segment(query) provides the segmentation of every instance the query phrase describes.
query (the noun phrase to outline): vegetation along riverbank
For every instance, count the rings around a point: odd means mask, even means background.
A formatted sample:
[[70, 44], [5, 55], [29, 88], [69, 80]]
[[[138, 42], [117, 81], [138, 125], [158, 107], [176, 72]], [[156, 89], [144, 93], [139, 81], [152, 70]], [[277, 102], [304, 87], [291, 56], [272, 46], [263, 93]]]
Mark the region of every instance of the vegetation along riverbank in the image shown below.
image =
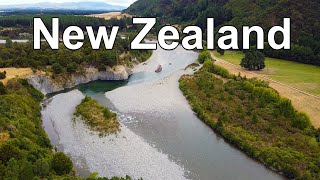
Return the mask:
[[[75, 171], [72, 163], [68, 156], [61, 152], [55, 152], [46, 133], [45, 132], [41, 124], [41, 109], [40, 104], [44, 96], [29, 84], [26, 80], [19, 79], [15, 79], [9, 81], [5, 87], [0, 81], [0, 179], [78, 179], [80, 180], [85, 178], [75, 176]], [[103, 108], [91, 99], [86, 98], [85, 102], [94, 107], [89, 108], [97, 111]], [[108, 116], [112, 119], [116, 116], [107, 110], [103, 110], [103, 116]], [[110, 180], [107, 178], [100, 178], [95, 172], [87, 179], [97, 179]], [[113, 177], [112, 180], [131, 180], [130, 176], [123, 178]], [[118, 122], [114, 122], [116, 128], [117, 126]]]
[[27, 83], [26, 80], [13, 80], [8, 82], [6, 88], [0, 81], [0, 164], [0, 179], [32, 179], [33, 177], [42, 178], [59, 178], [71, 176], [73, 173], [72, 168], [73, 168], [71, 160], [67, 156], [62, 153], [56, 153], [54, 152], [49, 140], [41, 125], [40, 103], [43, 97], [43, 95]]
[[248, 79], [244, 77], [229, 74], [227, 70], [214, 64], [211, 60], [207, 59], [204, 64], [201, 70], [192, 76], [186, 75], [180, 79], [180, 88], [199, 118], [212, 128], [229, 142], [239, 148], [251, 157], [263, 163], [268, 167], [282, 173], [287, 177], [291, 179], [319, 179], [319, 159], [320, 155], [319, 138], [319, 131], [314, 128], [311, 124], [308, 116], [304, 113], [296, 111], [289, 100], [280, 96], [274, 89], [270, 88], [266, 82], [255, 79]]
[[243, 76], [254, 78], [254, 77], [268, 82], [270, 87], [278, 91], [280, 95], [285, 97], [291, 100], [295, 108], [300, 111], [306, 112], [310, 118], [312, 123], [316, 128], [320, 128], [320, 106], [319, 108], [320, 100], [319, 93], [317, 93], [320, 88], [320, 74], [319, 67], [315, 66], [298, 63], [279, 59], [275, 59], [267, 57], [265, 61], [266, 65], [265, 69], [258, 71], [248, 71], [240, 67], [240, 62], [244, 55], [242, 52], [236, 51], [226, 51], [224, 55], [220, 55], [216, 52], [213, 52], [213, 56], [216, 64], [225, 68], [232, 74], [238, 75], [239, 73]]

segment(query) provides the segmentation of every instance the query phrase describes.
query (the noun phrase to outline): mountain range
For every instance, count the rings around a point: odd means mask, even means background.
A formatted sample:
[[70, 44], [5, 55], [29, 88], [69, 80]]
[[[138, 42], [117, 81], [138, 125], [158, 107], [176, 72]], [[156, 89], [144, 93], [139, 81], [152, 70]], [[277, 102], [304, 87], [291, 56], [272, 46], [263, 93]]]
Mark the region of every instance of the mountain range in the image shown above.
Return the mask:
[[0, 5], [0, 9], [3, 10], [15, 9], [13, 10], [22, 9], [38, 9], [63, 10], [97, 10], [116, 11], [121, 11], [127, 7], [121, 6], [113, 5], [101, 2], [75, 2], [55, 3], [47, 2], [43, 2], [41, 3], [28, 4], [10, 5]]

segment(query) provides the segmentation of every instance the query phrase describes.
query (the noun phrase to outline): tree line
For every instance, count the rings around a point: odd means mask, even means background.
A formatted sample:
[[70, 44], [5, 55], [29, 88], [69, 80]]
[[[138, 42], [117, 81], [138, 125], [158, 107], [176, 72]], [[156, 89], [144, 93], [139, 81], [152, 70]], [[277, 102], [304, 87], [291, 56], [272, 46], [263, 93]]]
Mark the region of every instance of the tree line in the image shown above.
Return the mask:
[[[117, 37], [113, 50], [105, 50], [102, 44], [100, 50], [93, 50], [87, 37], [82, 48], [76, 51], [70, 50], [62, 46], [57, 50], [52, 50], [47, 43], [42, 43], [42, 46], [40, 50], [33, 50], [33, 43], [12, 43], [9, 39], [5, 45], [0, 45], [0, 68], [13, 67], [18, 67], [22, 68], [29, 67], [35, 69], [40, 69], [46, 71], [48, 66], [56, 74], [60, 74], [64, 72], [73, 73], [84, 67], [90, 66], [95, 67], [102, 71], [106, 69], [107, 66], [111, 66], [130, 63], [135, 58], [141, 62], [147, 60], [151, 55], [153, 51], [145, 50], [130, 50], [130, 38], [129, 36], [125, 38], [121, 37]], [[121, 59], [119, 55], [123, 55]]]
[[105, 26], [109, 27], [114, 26], [118, 26], [121, 28], [126, 28], [126, 26], [132, 21], [128, 18], [118, 19], [114, 19], [106, 20], [102, 18], [90, 17], [84, 16], [62, 15], [16, 15], [12, 16], [0, 16], [0, 26], [5, 27], [20, 27], [31, 28], [33, 25], [33, 18], [36, 17], [40, 17], [48, 29], [52, 29], [52, 18], [57, 17], [59, 18], [59, 30], [63, 30], [72, 25], [77, 26], [83, 29], [84, 30], [86, 26], [92, 26], [95, 30], [99, 28], [99, 26]]

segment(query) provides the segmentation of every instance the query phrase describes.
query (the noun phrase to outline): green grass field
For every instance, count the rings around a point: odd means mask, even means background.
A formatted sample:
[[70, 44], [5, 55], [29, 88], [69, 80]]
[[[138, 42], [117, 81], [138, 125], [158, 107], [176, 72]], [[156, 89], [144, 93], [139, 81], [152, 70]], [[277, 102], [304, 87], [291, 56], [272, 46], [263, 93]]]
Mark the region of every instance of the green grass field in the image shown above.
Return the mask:
[[[297, 88], [308, 92], [313, 94], [320, 95], [320, 67], [298, 63], [290, 61], [283, 60], [271, 58], [266, 58], [266, 67], [264, 70], [257, 72], [260, 74], [266, 75], [270, 78], [275, 80]], [[239, 65], [241, 60], [244, 56], [243, 52], [237, 51], [226, 51], [224, 56], [222, 56], [215, 51], [214, 54], [217, 57], [221, 59], [229, 62], [236, 65]]]

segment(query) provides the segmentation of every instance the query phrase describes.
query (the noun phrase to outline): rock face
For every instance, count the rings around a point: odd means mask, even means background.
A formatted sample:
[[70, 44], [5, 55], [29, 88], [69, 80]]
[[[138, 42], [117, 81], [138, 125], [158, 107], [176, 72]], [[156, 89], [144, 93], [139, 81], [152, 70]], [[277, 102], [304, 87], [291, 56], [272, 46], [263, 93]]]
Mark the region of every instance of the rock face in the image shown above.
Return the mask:
[[100, 71], [96, 68], [87, 68], [85, 69], [85, 73], [79, 74], [70, 75], [70, 77], [60, 77], [53, 79], [52, 76], [44, 75], [32, 75], [28, 77], [27, 78], [28, 82], [44, 94], [48, 94], [61, 91], [67, 89], [75, 87], [77, 85], [86, 83], [97, 80], [127, 80], [132, 73], [131, 69], [121, 65], [113, 67], [109, 67], [104, 71]]

